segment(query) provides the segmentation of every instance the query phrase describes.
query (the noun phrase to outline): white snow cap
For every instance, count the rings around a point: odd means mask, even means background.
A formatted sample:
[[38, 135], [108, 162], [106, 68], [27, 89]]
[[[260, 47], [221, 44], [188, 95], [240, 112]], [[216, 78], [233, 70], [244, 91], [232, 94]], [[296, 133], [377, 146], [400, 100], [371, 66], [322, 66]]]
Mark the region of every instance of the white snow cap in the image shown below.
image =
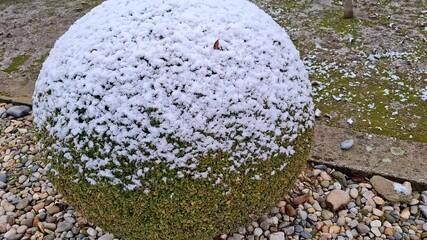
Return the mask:
[[[233, 152], [230, 161], [230, 171], [250, 161], [263, 161], [279, 154], [293, 155], [294, 151], [292, 143], [298, 134], [313, 126], [313, 106], [308, 75], [297, 51], [285, 31], [269, 16], [253, 4], [245, 0], [109, 0], [95, 8], [75, 23], [56, 43], [45, 63], [37, 81], [33, 98], [35, 121], [38, 127], [45, 127], [58, 142], [55, 147], [59, 151], [67, 153], [70, 140], [77, 150], [97, 149], [99, 154], [86, 154], [69, 162], [84, 161], [83, 172], [95, 184], [99, 178], [108, 178], [112, 184], [123, 183], [123, 176], [130, 181], [125, 187], [132, 189], [142, 184], [137, 180], [152, 169], [138, 171], [149, 163], [165, 163], [172, 169], [180, 169], [194, 177], [206, 177], [209, 170], [197, 172], [198, 163], [196, 158], [220, 150]], [[123, 157], [136, 168], [134, 173], [121, 172]]]

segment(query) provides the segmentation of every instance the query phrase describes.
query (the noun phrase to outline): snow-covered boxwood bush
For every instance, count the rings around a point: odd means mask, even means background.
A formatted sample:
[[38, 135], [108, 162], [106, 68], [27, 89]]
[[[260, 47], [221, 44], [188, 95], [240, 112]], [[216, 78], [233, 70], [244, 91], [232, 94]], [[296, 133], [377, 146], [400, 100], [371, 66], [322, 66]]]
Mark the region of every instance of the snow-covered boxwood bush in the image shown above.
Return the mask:
[[36, 85], [34, 97], [34, 116], [46, 158], [51, 168], [51, 178], [65, 198], [91, 220], [107, 230], [129, 239], [207, 239], [225, 231], [229, 231], [259, 214], [279, 200], [304, 162], [309, 149], [313, 110], [310, 83], [298, 53], [288, 36], [268, 15], [246, 0], [108, 0], [77, 21], [56, 43], [44, 65]]

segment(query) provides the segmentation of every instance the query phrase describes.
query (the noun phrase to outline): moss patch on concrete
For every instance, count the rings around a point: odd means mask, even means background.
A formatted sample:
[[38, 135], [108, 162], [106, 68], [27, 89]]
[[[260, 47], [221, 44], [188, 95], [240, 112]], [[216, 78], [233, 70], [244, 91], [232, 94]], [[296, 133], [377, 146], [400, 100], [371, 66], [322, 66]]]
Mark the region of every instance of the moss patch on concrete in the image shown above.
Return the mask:
[[13, 58], [12, 61], [8, 67], [4, 70], [3, 71], [7, 73], [11, 73], [19, 70], [20, 68], [30, 57], [29, 55], [24, 54]]

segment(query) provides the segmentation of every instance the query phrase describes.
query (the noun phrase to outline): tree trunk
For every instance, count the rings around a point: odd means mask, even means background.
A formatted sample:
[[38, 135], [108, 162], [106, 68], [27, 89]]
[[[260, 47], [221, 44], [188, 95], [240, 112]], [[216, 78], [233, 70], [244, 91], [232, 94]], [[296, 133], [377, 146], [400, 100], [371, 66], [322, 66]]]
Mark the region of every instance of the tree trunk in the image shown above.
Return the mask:
[[353, 8], [353, 4], [352, 0], [344, 0], [343, 5], [344, 15], [344, 19], [349, 19], [354, 18]]

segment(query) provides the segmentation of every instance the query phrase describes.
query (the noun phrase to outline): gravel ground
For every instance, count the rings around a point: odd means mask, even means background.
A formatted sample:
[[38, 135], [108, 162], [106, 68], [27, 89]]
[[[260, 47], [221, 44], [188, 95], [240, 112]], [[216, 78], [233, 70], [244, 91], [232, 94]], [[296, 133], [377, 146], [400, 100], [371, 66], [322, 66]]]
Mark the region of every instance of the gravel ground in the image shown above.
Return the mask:
[[[348, 177], [339, 172], [321, 165], [307, 167], [302, 171], [292, 191], [282, 199], [278, 199], [277, 207], [272, 208], [270, 213], [262, 216], [247, 226], [243, 226], [232, 233], [219, 235], [214, 239], [233, 240], [249, 240], [322, 239], [427, 239], [427, 191], [421, 192], [412, 191], [410, 183], [398, 184], [379, 177], [369, 180], [359, 177]], [[39, 157], [39, 150], [34, 140], [31, 115], [16, 117], [10, 116], [12, 104], [0, 103], [0, 161], [1, 165], [0, 176], [0, 239], [119, 239], [90, 223], [71, 206], [67, 204], [47, 178], [45, 168]], [[393, 193], [393, 188], [399, 188], [402, 194]]]

